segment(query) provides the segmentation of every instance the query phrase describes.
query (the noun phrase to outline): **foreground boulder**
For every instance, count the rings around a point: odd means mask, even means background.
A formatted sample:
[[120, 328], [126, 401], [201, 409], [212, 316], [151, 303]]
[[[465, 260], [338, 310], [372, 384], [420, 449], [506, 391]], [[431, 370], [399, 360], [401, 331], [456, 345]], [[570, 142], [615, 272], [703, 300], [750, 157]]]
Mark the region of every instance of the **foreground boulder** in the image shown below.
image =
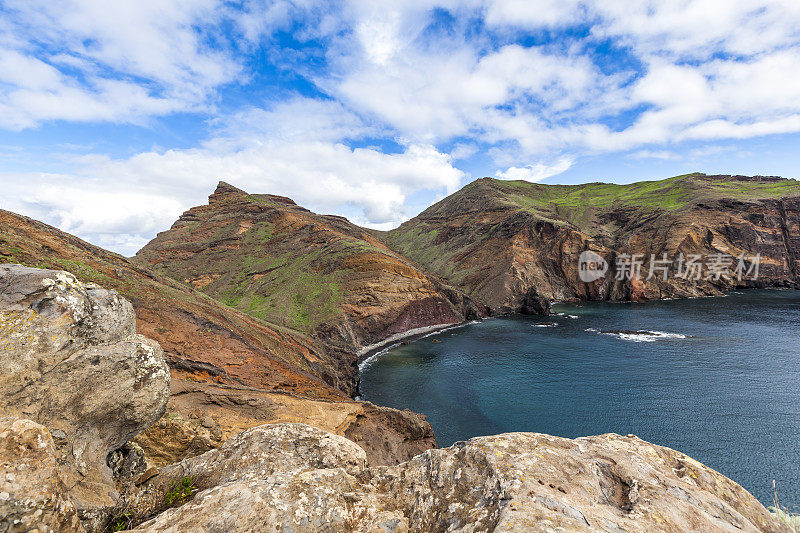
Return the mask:
[[30, 268], [17, 265], [0, 265], [0, 412], [32, 420], [46, 427], [53, 438], [60, 477], [79, 511], [87, 518], [93, 510], [114, 505], [118, 496], [108, 461], [110, 453], [121, 448], [136, 435], [159, 419], [165, 410], [169, 391], [169, 372], [159, 345], [135, 333], [135, 318], [132, 306], [114, 291], [79, 282], [68, 272]]
[[83, 531], [75, 508], [59, 475], [55, 447], [51, 436], [45, 427], [32, 421], [13, 417], [2, 417], [0, 421], [0, 531], [43, 531], [76, 532]]
[[443, 531], [782, 531], [781, 526], [753, 496], [728, 478], [674, 450], [650, 444], [634, 436], [604, 435], [573, 440], [532, 433], [513, 433], [472, 439], [446, 449], [430, 450], [398, 466], [367, 468], [363, 450], [345, 439], [302, 424], [279, 424], [247, 430], [215, 450], [164, 469], [147, 483], [140, 501], [143, 512], [152, 511], [180, 486], [186, 503], [165, 511], [139, 527], [139, 531], [360, 531], [424, 532]]

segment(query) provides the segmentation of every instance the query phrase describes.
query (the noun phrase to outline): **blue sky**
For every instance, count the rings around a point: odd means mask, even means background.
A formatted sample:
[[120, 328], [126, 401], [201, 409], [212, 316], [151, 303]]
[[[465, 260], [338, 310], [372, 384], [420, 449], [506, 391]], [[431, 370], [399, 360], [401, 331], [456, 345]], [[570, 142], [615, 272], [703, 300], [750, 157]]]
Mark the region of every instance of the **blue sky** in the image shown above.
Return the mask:
[[147, 0], [108, 2], [92, 0], [0, 0], [0, 206], [38, 219], [129, 256], [190, 206], [202, 204], [221, 178], [250, 191], [287, 195], [314, 211], [341, 214], [370, 227], [390, 229], [470, 181], [483, 176], [560, 183], [657, 179], [692, 171], [800, 176], [800, 3], [795, 0], [675, 0], [671, 1], [587, 0], [296, 1]]

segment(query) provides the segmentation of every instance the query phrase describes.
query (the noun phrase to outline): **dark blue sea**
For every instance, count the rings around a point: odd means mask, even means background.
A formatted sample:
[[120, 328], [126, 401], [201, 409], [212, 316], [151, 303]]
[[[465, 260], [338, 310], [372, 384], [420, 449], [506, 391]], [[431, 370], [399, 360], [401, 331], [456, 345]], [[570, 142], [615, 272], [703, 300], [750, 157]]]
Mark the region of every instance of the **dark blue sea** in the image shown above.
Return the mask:
[[438, 333], [390, 349], [362, 365], [361, 397], [377, 404], [418, 411], [428, 416], [440, 447], [475, 436], [514, 431], [539, 432], [571, 438], [606, 433], [635, 434], [648, 441], [677, 449], [732, 478], [767, 505], [772, 501], [772, 482], [775, 478], [782, 506], [800, 506], [800, 291], [742, 291], [725, 297], [634, 303], [590, 303], [556, 306], [554, 316], [493, 318]]

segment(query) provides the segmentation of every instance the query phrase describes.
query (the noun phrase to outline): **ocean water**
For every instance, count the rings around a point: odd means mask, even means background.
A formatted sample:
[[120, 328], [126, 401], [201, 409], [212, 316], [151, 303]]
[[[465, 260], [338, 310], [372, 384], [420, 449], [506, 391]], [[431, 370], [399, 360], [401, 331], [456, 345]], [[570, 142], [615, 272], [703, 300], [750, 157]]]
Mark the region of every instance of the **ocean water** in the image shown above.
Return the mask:
[[534, 431], [571, 438], [604, 433], [635, 434], [648, 441], [679, 450], [735, 480], [768, 506], [772, 500], [772, 479], [776, 481], [781, 504], [800, 508], [800, 291], [744, 291], [724, 297], [637, 303], [590, 303], [556, 306], [556, 316], [495, 318], [473, 323], [391, 348], [362, 366], [361, 397], [377, 404], [413, 410], [427, 415], [441, 447], [475, 436], [514, 431]]

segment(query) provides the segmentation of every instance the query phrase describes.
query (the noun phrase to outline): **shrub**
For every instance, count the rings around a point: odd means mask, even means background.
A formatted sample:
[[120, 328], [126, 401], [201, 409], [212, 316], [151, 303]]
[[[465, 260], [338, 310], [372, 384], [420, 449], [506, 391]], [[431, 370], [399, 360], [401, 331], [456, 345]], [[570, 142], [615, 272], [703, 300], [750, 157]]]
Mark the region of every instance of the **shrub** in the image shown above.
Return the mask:
[[197, 489], [194, 484], [194, 476], [184, 476], [181, 480], [174, 482], [164, 496], [165, 503], [169, 506], [180, 505], [186, 502]]

